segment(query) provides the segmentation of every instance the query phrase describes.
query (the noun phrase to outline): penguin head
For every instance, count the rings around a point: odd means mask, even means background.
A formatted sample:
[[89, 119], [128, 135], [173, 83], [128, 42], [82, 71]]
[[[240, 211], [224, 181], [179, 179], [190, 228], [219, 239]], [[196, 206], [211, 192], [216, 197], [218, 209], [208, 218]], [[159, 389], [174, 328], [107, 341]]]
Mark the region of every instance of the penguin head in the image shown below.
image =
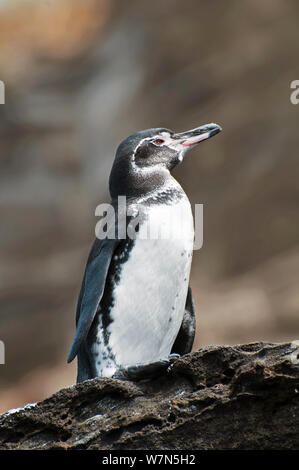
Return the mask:
[[110, 191], [112, 198], [122, 195], [129, 197], [139, 197], [156, 188], [163, 185], [169, 176], [172, 169], [183, 160], [185, 153], [200, 142], [209, 138], [221, 131], [221, 127], [216, 124], [211, 123], [191, 130], [180, 133], [175, 133], [167, 128], [156, 128], [140, 131], [126, 138], [119, 146], [117, 150], [109, 181]]

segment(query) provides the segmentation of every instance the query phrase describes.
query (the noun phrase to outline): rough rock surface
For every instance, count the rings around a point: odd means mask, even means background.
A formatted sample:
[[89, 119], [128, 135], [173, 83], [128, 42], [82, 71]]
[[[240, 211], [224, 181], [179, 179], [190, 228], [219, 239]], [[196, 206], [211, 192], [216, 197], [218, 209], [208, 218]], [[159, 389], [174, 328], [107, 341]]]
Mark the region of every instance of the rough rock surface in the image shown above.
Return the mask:
[[60, 391], [42, 402], [0, 415], [0, 449], [188, 449], [299, 449], [299, 341], [289, 343], [277, 344], [260, 342], [234, 346], [211, 346], [180, 358], [168, 373], [151, 381], [135, 383], [111, 379], [93, 379]]

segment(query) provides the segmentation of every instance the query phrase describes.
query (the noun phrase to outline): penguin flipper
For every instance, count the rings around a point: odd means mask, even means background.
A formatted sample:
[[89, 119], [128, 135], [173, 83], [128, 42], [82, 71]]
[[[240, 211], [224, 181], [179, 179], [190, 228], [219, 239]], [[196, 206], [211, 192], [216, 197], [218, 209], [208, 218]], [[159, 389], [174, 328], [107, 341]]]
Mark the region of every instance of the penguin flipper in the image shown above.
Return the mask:
[[69, 354], [67, 362], [71, 362], [75, 358], [79, 351], [81, 345], [88, 333], [97, 311], [98, 306], [104, 291], [106, 278], [113, 254], [120, 240], [118, 239], [106, 239], [102, 240], [96, 239], [92, 247], [87, 263], [82, 284], [77, 306], [76, 318], [77, 330]]
[[93, 370], [93, 369], [90, 363], [90, 359], [85, 348], [85, 347], [84, 343], [82, 343], [78, 351], [77, 357], [78, 357], [77, 378], [77, 383], [79, 383], [94, 377]]
[[184, 317], [179, 331], [172, 348], [171, 353], [176, 353], [182, 355], [191, 352], [194, 340], [195, 334], [196, 320], [196, 316], [191, 288], [189, 286], [186, 300]]

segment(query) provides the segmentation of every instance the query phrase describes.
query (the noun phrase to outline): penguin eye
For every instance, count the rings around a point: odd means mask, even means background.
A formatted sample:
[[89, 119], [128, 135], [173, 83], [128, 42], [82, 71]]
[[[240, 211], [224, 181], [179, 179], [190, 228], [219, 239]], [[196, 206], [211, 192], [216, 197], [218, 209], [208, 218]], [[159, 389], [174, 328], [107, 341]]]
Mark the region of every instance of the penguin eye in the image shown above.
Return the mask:
[[165, 141], [162, 139], [158, 138], [153, 141], [156, 145], [162, 145]]

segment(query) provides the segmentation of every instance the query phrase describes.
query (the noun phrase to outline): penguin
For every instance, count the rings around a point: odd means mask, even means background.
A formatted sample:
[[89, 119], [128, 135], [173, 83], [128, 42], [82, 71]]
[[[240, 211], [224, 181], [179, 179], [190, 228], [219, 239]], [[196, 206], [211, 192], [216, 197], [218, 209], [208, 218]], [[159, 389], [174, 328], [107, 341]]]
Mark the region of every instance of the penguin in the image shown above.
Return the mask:
[[195, 312], [189, 280], [194, 242], [194, 223], [189, 199], [180, 185], [170, 172], [182, 162], [186, 152], [201, 142], [222, 131], [219, 125], [212, 123], [184, 132], [176, 133], [166, 128], [153, 128], [137, 132], [129, 136], [118, 146], [109, 179], [110, 197], [114, 215], [118, 213], [120, 197], [125, 198], [125, 213], [120, 211], [125, 222], [125, 234], [119, 235], [120, 216], [107, 218], [106, 225], [110, 227], [105, 236], [96, 237], [88, 257], [76, 311], [76, 332], [68, 357], [68, 363], [78, 356], [77, 383], [97, 377], [109, 377], [127, 380], [139, 380], [154, 376], [169, 368], [178, 357], [191, 352], [195, 334]]

